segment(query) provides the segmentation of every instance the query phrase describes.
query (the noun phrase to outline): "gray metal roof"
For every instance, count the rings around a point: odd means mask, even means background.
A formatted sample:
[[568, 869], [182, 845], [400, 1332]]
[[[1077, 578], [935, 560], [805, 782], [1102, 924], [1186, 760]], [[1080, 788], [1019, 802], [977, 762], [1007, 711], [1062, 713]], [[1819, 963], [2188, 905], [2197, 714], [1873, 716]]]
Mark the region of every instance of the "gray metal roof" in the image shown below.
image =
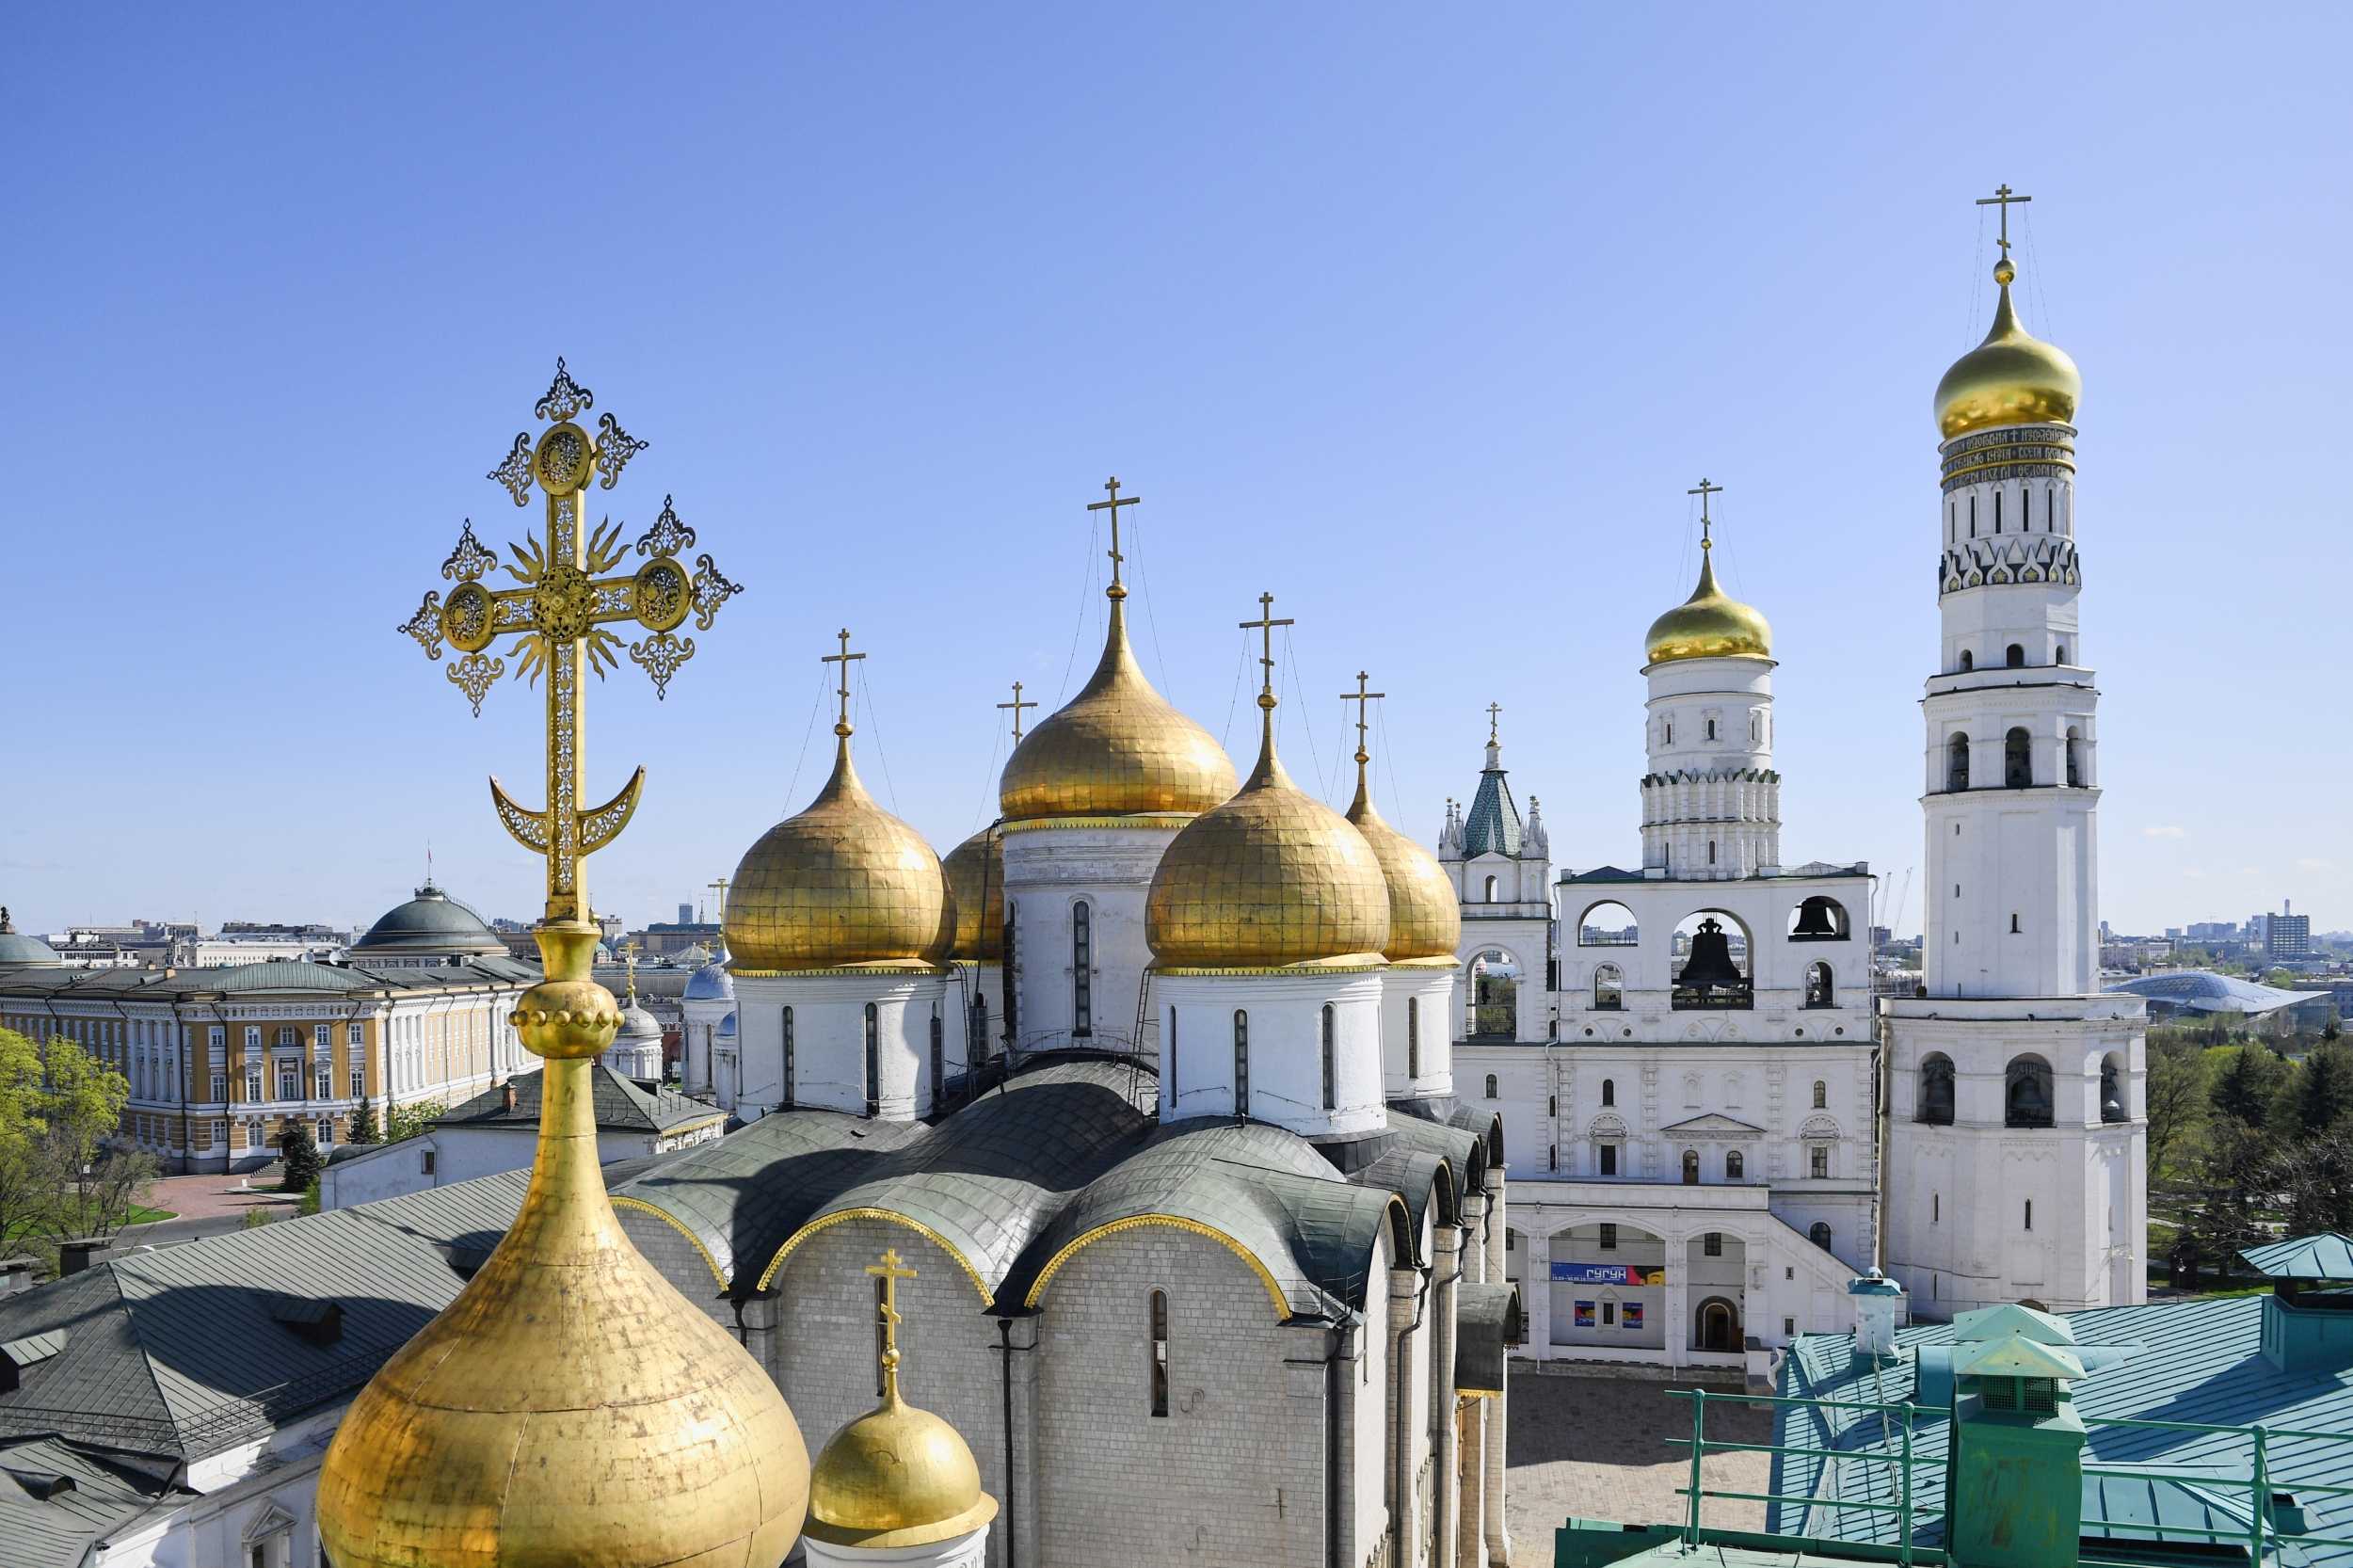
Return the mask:
[[385, 913], [350, 950], [357, 954], [369, 952], [464, 952], [493, 954], [505, 952], [504, 943], [470, 906], [451, 898], [428, 881], [408, 901]]
[[0, 1535], [10, 1568], [78, 1568], [94, 1560], [98, 1544], [144, 1512], [196, 1496], [132, 1464], [92, 1452], [53, 1436], [0, 1443]]
[[[191, 1460], [232, 1447], [294, 1416], [347, 1396], [456, 1293], [462, 1283], [452, 1255], [488, 1252], [512, 1221], [529, 1178], [520, 1171], [101, 1262], [88, 1271], [0, 1301], [0, 1338], [15, 1340], [64, 1328], [67, 1339], [57, 1353], [23, 1370], [18, 1389], [0, 1395], [0, 1434], [58, 1433], [76, 1441]], [[286, 1321], [290, 1300], [339, 1305], [341, 1333], [328, 1343], [314, 1343]]]
[[1456, 1387], [1464, 1392], [1502, 1393], [1510, 1349], [1521, 1342], [1521, 1310], [1518, 1286], [1509, 1281], [1483, 1283], [1467, 1281], [1458, 1284], [1455, 1377]]
[[[599, 1061], [589, 1064], [596, 1125], [601, 1129], [663, 1133], [724, 1117], [723, 1111], [665, 1089], [649, 1093]], [[536, 1128], [540, 1120], [545, 1069], [517, 1075], [449, 1110], [434, 1121], [436, 1126], [500, 1126]], [[517, 1102], [511, 1111], [504, 1106], [504, 1091], [511, 1086]]]
[[59, 1001], [88, 997], [113, 1001], [179, 1001], [236, 994], [267, 993], [342, 998], [376, 998], [456, 989], [506, 987], [536, 982], [539, 967], [506, 957], [476, 957], [456, 964], [392, 968], [281, 960], [219, 968], [170, 969], [110, 968], [27, 968], [0, 976], [0, 993]]

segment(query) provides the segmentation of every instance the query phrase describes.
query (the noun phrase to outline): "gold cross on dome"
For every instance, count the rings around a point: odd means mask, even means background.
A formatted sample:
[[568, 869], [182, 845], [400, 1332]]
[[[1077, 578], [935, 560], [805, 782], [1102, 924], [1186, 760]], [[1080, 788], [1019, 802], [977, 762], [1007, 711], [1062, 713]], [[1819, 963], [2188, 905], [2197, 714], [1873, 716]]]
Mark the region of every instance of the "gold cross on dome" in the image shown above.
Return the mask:
[[999, 710], [1011, 710], [1013, 714], [1012, 739], [1015, 745], [1018, 746], [1023, 735], [1022, 710], [1037, 708], [1038, 702], [1022, 700], [1023, 682], [1016, 680], [1012, 684], [1013, 701], [996, 704]]
[[1263, 652], [1260, 662], [1264, 671], [1260, 706], [1271, 710], [1275, 704], [1273, 683], [1273, 674], [1275, 663], [1272, 656], [1272, 631], [1278, 627], [1288, 627], [1296, 623], [1292, 618], [1273, 618], [1271, 613], [1273, 597], [1270, 592], [1259, 595], [1262, 614], [1259, 620], [1239, 624], [1242, 630], [1257, 629], [1262, 631]]
[[638, 944], [632, 940], [624, 943], [622, 948], [627, 976], [627, 997], [632, 1003], [635, 998], [634, 978], [634, 961], [639, 949]]
[[1491, 731], [1489, 744], [1497, 744], [1499, 713], [1501, 710], [1499, 703], [1491, 702], [1487, 707], [1490, 717]]
[[837, 691], [840, 706], [835, 734], [845, 738], [852, 733], [849, 718], [850, 690], [849, 683], [850, 664], [868, 656], [862, 651], [854, 653], [849, 650], [850, 634], [845, 627], [837, 632], [841, 650], [837, 654], [821, 656], [821, 663], [833, 663], [840, 664], [840, 680]]
[[1712, 521], [1710, 515], [1709, 501], [1714, 493], [1722, 493], [1724, 488], [1714, 484], [1704, 476], [1698, 486], [1686, 491], [1688, 495], [1696, 495], [1701, 498], [1703, 510], [1703, 549], [1712, 548], [1711, 536]]
[[1365, 744], [1368, 726], [1367, 714], [1369, 700], [1385, 698], [1385, 694], [1369, 692], [1368, 688], [1369, 673], [1361, 670], [1357, 676], [1358, 687], [1354, 692], [1340, 694], [1342, 701], [1354, 701], [1359, 708], [1355, 725], [1358, 736], [1358, 746], [1354, 760], [1361, 764], [1369, 761], [1369, 757]]
[[[626, 464], [647, 446], [604, 413], [593, 438], [575, 422], [595, 401], [559, 358], [555, 378], [534, 410], [549, 428], [517, 436], [507, 456], [489, 473], [523, 507], [536, 482], [545, 500], [545, 541], [529, 534], [503, 569], [520, 585], [492, 589], [481, 581], [502, 563], [466, 523], [440, 573], [453, 587], [427, 593], [416, 613], [398, 628], [438, 662], [446, 645], [457, 654], [445, 667], [446, 679], [467, 696], [477, 718], [485, 696], [515, 658], [515, 674], [536, 682], [546, 672], [546, 808], [526, 810], [492, 777], [493, 802], [509, 834], [547, 861], [547, 919], [553, 923], [588, 919], [579, 862], [620, 834], [635, 807], [645, 773], [640, 767], [616, 797], [593, 809], [581, 809], [583, 677], [615, 667], [622, 640], [607, 627], [626, 621], [649, 633], [626, 648], [664, 696], [668, 681], [696, 651], [695, 639], [675, 634], [691, 614], [702, 631], [741, 585], [727, 580], [705, 553], [691, 575], [677, 558], [696, 541], [666, 496], [661, 515], [632, 545], [645, 563], [632, 572], [614, 572], [633, 548], [621, 542], [622, 525], [607, 519], [589, 531], [583, 510], [588, 488], [613, 488]], [[484, 651], [501, 636], [515, 639], [498, 658]]]
[[919, 1278], [919, 1270], [904, 1266], [896, 1249], [888, 1249], [881, 1255], [879, 1264], [866, 1266], [864, 1272], [882, 1281], [882, 1299], [877, 1307], [883, 1335], [881, 1361], [886, 1400], [897, 1400], [897, 1377], [901, 1357], [896, 1339], [896, 1329], [904, 1320], [896, 1307], [896, 1288], [898, 1280]]
[[1107, 479], [1104, 487], [1109, 497], [1105, 502], [1088, 504], [1089, 511], [1107, 510], [1110, 516], [1112, 579], [1108, 596], [1117, 600], [1126, 596], [1121, 575], [1121, 566], [1124, 559], [1119, 548], [1119, 508], [1140, 504], [1141, 496], [1121, 497], [1118, 493], [1120, 482], [1114, 474]]
[[2006, 183], [1998, 185], [1994, 196], [1976, 200], [1977, 205], [1996, 205], [1999, 211], [2000, 226], [1997, 243], [2006, 261], [2010, 244], [2007, 232], [2007, 214], [2009, 205], [2029, 202], [2033, 199], [2029, 196], [2016, 195]]

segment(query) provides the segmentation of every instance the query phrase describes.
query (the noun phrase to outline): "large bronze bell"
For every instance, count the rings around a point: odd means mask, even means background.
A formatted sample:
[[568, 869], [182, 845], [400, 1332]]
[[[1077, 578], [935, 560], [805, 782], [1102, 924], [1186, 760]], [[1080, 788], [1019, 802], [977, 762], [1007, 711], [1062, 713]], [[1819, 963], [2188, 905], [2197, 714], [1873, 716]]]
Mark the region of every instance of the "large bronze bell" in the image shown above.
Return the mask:
[[1802, 901], [1799, 913], [1798, 922], [1791, 935], [1795, 938], [1818, 938], [1834, 939], [1840, 935], [1830, 899], [1817, 895], [1809, 897]]
[[1745, 978], [1731, 959], [1728, 938], [1721, 923], [1711, 916], [1703, 920], [1691, 937], [1690, 957], [1676, 983], [1682, 987], [1703, 991], [1715, 987], [1737, 988], [1745, 984]]

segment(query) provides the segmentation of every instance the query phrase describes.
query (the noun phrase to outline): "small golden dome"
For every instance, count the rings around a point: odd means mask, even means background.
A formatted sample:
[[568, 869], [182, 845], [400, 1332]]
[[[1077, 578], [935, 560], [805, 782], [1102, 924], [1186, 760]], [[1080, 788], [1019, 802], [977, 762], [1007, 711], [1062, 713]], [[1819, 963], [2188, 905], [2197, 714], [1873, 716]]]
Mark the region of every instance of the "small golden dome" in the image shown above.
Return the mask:
[[1363, 835], [1338, 813], [1294, 787], [1276, 754], [1273, 728], [1273, 697], [1261, 695], [1265, 717], [1260, 758], [1249, 780], [1230, 799], [1184, 826], [1164, 852], [1146, 898], [1147, 942], [1157, 965], [1166, 968], [1258, 968], [1346, 958], [1376, 959], [1389, 940], [1389, 890], [1381, 861]]
[[2009, 288], [2016, 273], [2007, 257], [1994, 269], [2000, 292], [1993, 326], [1980, 344], [1962, 356], [1944, 374], [1935, 392], [1935, 413], [1942, 437], [1948, 440], [1986, 427], [2023, 424], [2072, 424], [2080, 399], [2081, 376], [2072, 358], [2057, 346], [2032, 337], [2018, 324]]
[[1346, 818], [1366, 840], [1380, 864], [1387, 888], [1390, 932], [1382, 955], [1392, 961], [1456, 956], [1461, 932], [1461, 910], [1451, 881], [1430, 852], [1385, 823], [1370, 801], [1365, 769], [1369, 758], [1360, 750], [1357, 792]]
[[835, 772], [807, 809], [771, 827], [744, 856], [727, 890], [723, 926], [734, 970], [810, 969], [867, 964], [936, 964], [946, 956], [955, 932], [955, 907], [937, 855], [915, 829], [879, 807], [863, 789], [851, 760], [848, 725], [840, 724]]
[[1721, 592], [1712, 571], [1712, 544], [1704, 539], [1702, 568], [1698, 584], [1689, 600], [1659, 616], [1651, 626], [1645, 642], [1650, 664], [1710, 657], [1770, 657], [1771, 633], [1769, 622], [1759, 611]]
[[808, 1518], [803, 1534], [826, 1543], [877, 1548], [920, 1545], [976, 1529], [995, 1516], [998, 1503], [984, 1492], [976, 1462], [964, 1439], [947, 1420], [903, 1401], [894, 1383], [882, 1405], [842, 1427], [824, 1446], [810, 1472]]
[[1001, 831], [993, 825], [970, 836], [942, 859], [942, 866], [955, 907], [955, 932], [950, 956], [968, 961], [996, 962], [1001, 959], [1004, 881]]
[[1118, 815], [1151, 812], [1197, 813], [1219, 804], [1233, 794], [1237, 780], [1231, 762], [1217, 742], [1163, 698], [1146, 680], [1130, 649], [1124, 623], [1124, 591], [1114, 586], [1106, 648], [1095, 672], [1080, 694], [1029, 734], [1010, 758], [1000, 777], [1000, 810], [1007, 822], [1068, 815]]

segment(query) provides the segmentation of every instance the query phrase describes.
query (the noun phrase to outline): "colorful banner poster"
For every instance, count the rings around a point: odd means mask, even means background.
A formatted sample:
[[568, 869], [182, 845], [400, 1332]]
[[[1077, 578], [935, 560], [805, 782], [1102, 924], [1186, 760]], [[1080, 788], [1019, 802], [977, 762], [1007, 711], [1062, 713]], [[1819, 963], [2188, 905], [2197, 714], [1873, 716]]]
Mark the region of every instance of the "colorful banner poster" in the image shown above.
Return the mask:
[[1591, 1328], [1594, 1326], [1594, 1302], [1588, 1300], [1579, 1300], [1575, 1303], [1574, 1323], [1577, 1328]]
[[1550, 1277], [1554, 1282], [1619, 1285], [1641, 1287], [1663, 1286], [1666, 1282], [1666, 1270], [1662, 1267], [1650, 1268], [1614, 1263], [1591, 1263], [1553, 1261], [1550, 1265]]
[[1642, 1328], [1644, 1316], [1644, 1304], [1638, 1302], [1626, 1302], [1622, 1306], [1622, 1324], [1625, 1329], [1634, 1330]]

